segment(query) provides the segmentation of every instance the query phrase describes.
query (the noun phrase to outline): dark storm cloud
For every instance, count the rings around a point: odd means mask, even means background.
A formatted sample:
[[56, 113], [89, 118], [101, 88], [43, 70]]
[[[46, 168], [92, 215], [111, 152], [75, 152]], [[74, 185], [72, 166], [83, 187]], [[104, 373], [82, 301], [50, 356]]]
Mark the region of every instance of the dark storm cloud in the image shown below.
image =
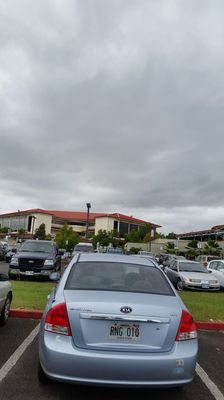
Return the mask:
[[36, 207], [82, 210], [87, 200], [92, 202], [95, 211], [115, 211], [126, 212], [168, 226], [168, 230], [181, 230], [205, 227], [209, 224], [223, 223], [220, 218], [224, 217], [223, 198], [223, 164], [224, 80], [223, 75], [224, 61], [223, 50], [224, 30], [222, 18], [224, 6], [222, 1], [151, 1], [135, 0], [127, 2], [98, 0], [72, 1], [47, 0], [42, 2], [24, 1], [17, 2], [9, 1], [1, 4], [0, 49], [0, 77], [1, 193], [0, 198], [1, 212]]

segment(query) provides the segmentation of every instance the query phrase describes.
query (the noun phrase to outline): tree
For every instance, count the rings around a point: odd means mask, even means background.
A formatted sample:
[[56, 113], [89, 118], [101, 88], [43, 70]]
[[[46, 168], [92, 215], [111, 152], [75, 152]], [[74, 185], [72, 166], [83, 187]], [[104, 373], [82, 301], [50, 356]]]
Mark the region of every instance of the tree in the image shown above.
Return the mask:
[[79, 243], [80, 239], [80, 235], [76, 232], [70, 227], [67, 226], [69, 225], [64, 225], [59, 231], [56, 235], [56, 236], [55, 240], [58, 247], [61, 248], [68, 250], [66, 251], [71, 251], [74, 249], [75, 245]]
[[0, 228], [0, 233], [8, 233], [9, 229], [8, 227], [4, 227]]
[[170, 232], [166, 237], [168, 239], [177, 239], [177, 235], [173, 232]]
[[110, 244], [111, 240], [111, 237], [107, 231], [102, 229], [98, 231], [97, 235], [94, 235], [92, 239], [92, 242], [95, 248], [96, 248], [98, 242], [100, 246], [106, 247]]
[[42, 223], [36, 230], [34, 235], [34, 239], [45, 240], [46, 238], [46, 227], [44, 223]]
[[191, 240], [186, 247], [187, 248], [187, 252], [186, 253], [189, 258], [193, 258], [193, 259], [197, 256], [199, 255], [198, 242], [198, 241], [194, 239], [195, 240]]
[[175, 244], [170, 242], [169, 241], [166, 245], [166, 252], [169, 254], [175, 254]]
[[142, 239], [139, 231], [137, 230], [132, 230], [131, 232], [125, 235], [125, 238], [126, 242], [134, 242], [138, 243], [142, 241]]
[[213, 255], [218, 255], [216, 256], [220, 255], [220, 254], [222, 250], [220, 246], [219, 248], [219, 244], [214, 240], [207, 240], [209, 241], [205, 244], [204, 249], [204, 253], [210, 255], [208, 254]]

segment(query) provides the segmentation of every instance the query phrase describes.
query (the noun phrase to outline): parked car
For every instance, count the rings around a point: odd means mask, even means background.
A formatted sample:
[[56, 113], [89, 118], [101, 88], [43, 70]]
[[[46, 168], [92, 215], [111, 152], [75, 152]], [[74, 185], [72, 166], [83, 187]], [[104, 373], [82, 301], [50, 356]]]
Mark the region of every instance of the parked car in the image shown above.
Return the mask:
[[87, 253], [91, 253], [94, 252], [94, 248], [92, 244], [93, 243], [85, 242], [81, 242], [77, 244], [74, 248], [73, 253], [72, 251], [72, 256], [73, 256], [77, 253], [83, 252]]
[[[119, 255], [92, 253], [93, 254], [80, 253], [73, 258], [63, 274], [55, 290], [51, 293], [41, 322], [39, 340], [39, 380], [44, 383], [49, 379], [73, 383], [109, 385], [129, 387], [133, 386], [148, 387], [161, 387], [182, 386], [192, 381], [194, 374], [198, 348], [196, 328], [192, 317], [165, 275], [158, 267], [148, 260], [127, 255]], [[52, 279], [57, 277], [58, 273], [50, 275]]]
[[9, 267], [9, 275], [11, 278], [16, 277], [20, 277], [24, 276], [33, 277], [39, 276], [40, 277], [49, 277], [50, 274], [55, 271], [60, 271], [61, 267], [61, 253], [54, 242], [45, 240], [26, 240], [21, 246], [18, 251], [11, 259]]
[[217, 259], [221, 260], [221, 257], [212, 255], [199, 255], [196, 259], [196, 261], [201, 263], [203, 266], [207, 268], [208, 265], [210, 261], [215, 260], [219, 260]]
[[187, 289], [215, 291], [220, 290], [220, 284], [217, 278], [203, 267], [200, 263], [194, 261], [186, 260], [174, 260], [170, 263], [169, 267], [165, 267], [165, 272], [170, 280], [177, 289], [180, 290]]
[[8, 275], [6, 275], [2, 273], [0, 273], [0, 325], [4, 325], [7, 321], [9, 316], [11, 302], [12, 300], [12, 288]]
[[139, 256], [140, 255], [144, 255], [149, 256], [154, 254], [152, 252], [146, 251], [140, 250], [142, 251], [138, 251]]
[[5, 255], [4, 248], [2, 247], [0, 247], [0, 261], [3, 261], [5, 257]]
[[207, 268], [208, 268], [208, 271], [212, 271], [213, 275], [219, 280], [220, 284], [220, 287], [223, 291], [224, 289], [224, 260], [213, 260], [211, 261], [210, 261]]
[[135, 257], [144, 258], [152, 261], [152, 263], [153, 261], [155, 265], [159, 266], [159, 265], [154, 254], [152, 253], [147, 255], [141, 254], [137, 253], [139, 254], [132, 255]]
[[116, 254], [123, 254], [123, 252], [122, 248], [116, 247], [117, 248], [112, 247], [108, 247], [105, 251], [105, 253]]
[[14, 256], [17, 251], [17, 248], [12, 246], [8, 246], [6, 249], [5, 258], [5, 260], [8, 264], [11, 260], [12, 256]]

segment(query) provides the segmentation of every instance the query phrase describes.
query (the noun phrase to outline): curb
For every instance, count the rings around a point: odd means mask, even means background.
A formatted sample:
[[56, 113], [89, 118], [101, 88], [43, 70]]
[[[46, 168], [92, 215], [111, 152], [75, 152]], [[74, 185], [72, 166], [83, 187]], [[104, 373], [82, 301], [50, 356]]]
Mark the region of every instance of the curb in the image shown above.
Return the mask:
[[31, 310], [21, 309], [23, 310], [17, 309], [11, 309], [10, 312], [10, 317], [23, 318], [40, 319], [42, 318], [43, 312], [44, 311], [38, 310]]
[[[21, 309], [23, 310], [17, 309], [11, 309], [10, 312], [10, 317], [21, 318], [41, 319], [43, 314], [43, 311], [39, 310], [33, 310]], [[214, 322], [216, 321], [210, 322], [200, 321], [196, 321], [196, 325], [197, 329], [206, 330], [223, 330], [224, 332], [224, 322]]]

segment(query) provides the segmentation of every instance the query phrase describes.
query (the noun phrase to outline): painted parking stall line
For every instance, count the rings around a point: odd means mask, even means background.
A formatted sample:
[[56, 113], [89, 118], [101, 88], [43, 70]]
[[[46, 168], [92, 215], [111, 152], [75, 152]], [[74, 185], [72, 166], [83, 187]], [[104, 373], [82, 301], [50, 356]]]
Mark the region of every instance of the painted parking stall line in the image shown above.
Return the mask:
[[15, 365], [26, 350], [33, 341], [37, 335], [39, 331], [39, 325], [41, 324], [38, 324], [29, 335], [17, 349], [10, 357], [5, 363], [0, 370], [0, 384], [10, 371]]
[[201, 366], [197, 363], [196, 366], [196, 372], [206, 386], [209, 390], [216, 400], [224, 400], [224, 396], [213, 381], [210, 379], [208, 375]]

